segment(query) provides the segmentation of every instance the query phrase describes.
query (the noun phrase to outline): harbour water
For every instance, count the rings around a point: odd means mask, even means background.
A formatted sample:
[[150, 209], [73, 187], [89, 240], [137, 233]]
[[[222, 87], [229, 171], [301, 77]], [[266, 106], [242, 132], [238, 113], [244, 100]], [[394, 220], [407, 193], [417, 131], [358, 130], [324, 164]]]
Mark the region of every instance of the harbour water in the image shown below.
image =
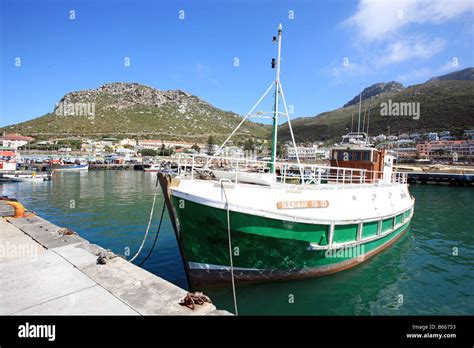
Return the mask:
[[[415, 212], [409, 232], [393, 246], [358, 267], [329, 276], [316, 279], [270, 283], [249, 284], [236, 287], [239, 314], [249, 315], [264, 314], [299, 315], [474, 315], [474, 216], [471, 211], [474, 194], [473, 188], [426, 185], [413, 185], [410, 189], [416, 200]], [[133, 171], [91, 171], [80, 173], [55, 173], [52, 182], [0, 183], [0, 194], [16, 198], [29, 209], [58, 225], [71, 228], [87, 239], [119, 254], [133, 255], [137, 250], [145, 232], [156, 183], [156, 174]], [[165, 220], [154, 251], [143, 267], [181, 287], [186, 287], [186, 280], [174, 234], [166, 213]], [[233, 311], [232, 291], [230, 286], [202, 289], [211, 297], [218, 308]], [[146, 255], [153, 241], [163, 201], [159, 190], [152, 229], [142, 256]]]

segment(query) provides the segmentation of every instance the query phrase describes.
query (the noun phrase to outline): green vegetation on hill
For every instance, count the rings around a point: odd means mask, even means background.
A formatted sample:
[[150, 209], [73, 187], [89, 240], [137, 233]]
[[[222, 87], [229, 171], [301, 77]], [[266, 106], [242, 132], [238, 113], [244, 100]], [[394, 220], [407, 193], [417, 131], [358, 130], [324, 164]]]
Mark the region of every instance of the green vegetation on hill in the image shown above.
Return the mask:
[[[198, 97], [179, 90], [162, 91], [136, 83], [113, 83], [103, 85], [96, 89], [68, 93], [60, 100], [60, 105], [68, 105], [82, 103], [93, 103], [95, 107], [95, 115], [65, 115], [55, 112], [18, 124], [0, 128], [0, 132], [15, 133], [32, 136], [39, 140], [55, 137], [60, 138], [75, 136], [84, 137], [109, 137], [158, 138], [166, 140], [177, 140], [195, 143], [205, 143], [211, 135], [215, 142], [219, 143], [228, 136], [241, 120], [240, 116], [234, 113], [218, 109]], [[374, 84], [364, 90], [366, 99], [362, 101], [361, 128], [365, 124], [364, 131], [369, 124], [369, 135], [392, 134], [448, 130], [459, 133], [466, 129], [474, 129], [474, 92], [473, 67], [434, 78], [425, 83], [406, 88], [395, 82]], [[351, 129], [352, 114], [354, 116], [353, 129], [357, 130], [359, 104], [357, 103], [312, 117], [301, 118], [291, 121], [297, 142], [337, 141]], [[255, 147], [252, 137], [256, 141], [269, 140], [271, 132], [271, 126], [248, 121], [243, 124], [233, 139], [235, 144], [243, 144], [248, 150]], [[381, 103], [420, 103], [420, 115], [419, 120], [409, 116], [381, 116]], [[284, 141], [291, 140], [287, 123], [279, 127], [279, 140]], [[347, 105], [358, 98], [353, 98]]]
[[[119, 137], [130, 136], [144, 138], [160, 138], [170, 140], [186, 140], [192, 142], [204, 142], [211, 133], [219, 139], [228, 135], [242, 119], [239, 115], [218, 109], [197, 97], [182, 91], [161, 91], [138, 84], [116, 83], [101, 86], [97, 89], [68, 93], [60, 100], [61, 105], [70, 105], [74, 103], [95, 103], [95, 115], [64, 115], [53, 112], [26, 122], [2, 128], [0, 131], [13, 132], [40, 138], [72, 136], [90, 136], [94, 137], [109, 136]], [[246, 122], [239, 131], [240, 136], [244, 138], [251, 136], [260, 139], [265, 139], [269, 137], [269, 127], [251, 122]]]
[[[448, 81], [438, 80], [408, 87], [402, 91], [394, 93], [381, 94], [373, 98], [362, 102], [361, 127], [363, 122], [364, 113], [367, 108], [367, 115], [370, 103], [369, 135], [387, 134], [390, 126], [390, 134], [449, 130], [453, 131], [474, 128], [474, 81]], [[291, 122], [297, 142], [310, 142], [322, 140], [337, 141], [351, 129], [352, 114], [354, 114], [354, 130], [357, 131], [358, 110], [360, 105], [356, 104], [329, 112], [325, 112], [313, 117], [299, 118]], [[420, 103], [420, 118], [416, 120], [408, 116], [381, 116], [381, 103], [387, 102], [390, 98], [394, 102], [411, 102]], [[280, 126], [280, 139], [284, 141], [291, 140], [287, 123]], [[367, 126], [367, 117], [365, 123]]]

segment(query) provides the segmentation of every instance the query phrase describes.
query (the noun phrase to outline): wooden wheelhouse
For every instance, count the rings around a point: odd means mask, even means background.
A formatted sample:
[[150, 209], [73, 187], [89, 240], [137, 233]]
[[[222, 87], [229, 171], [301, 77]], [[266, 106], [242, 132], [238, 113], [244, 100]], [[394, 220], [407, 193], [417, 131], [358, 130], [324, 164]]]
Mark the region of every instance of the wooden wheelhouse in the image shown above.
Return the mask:
[[[350, 133], [344, 136], [341, 144], [330, 150], [330, 166], [333, 167], [357, 169], [361, 170], [360, 175], [365, 177], [365, 182], [373, 182], [383, 177], [385, 152], [369, 146], [366, 140], [367, 138], [366, 133]], [[337, 175], [336, 170], [331, 170], [331, 176]]]

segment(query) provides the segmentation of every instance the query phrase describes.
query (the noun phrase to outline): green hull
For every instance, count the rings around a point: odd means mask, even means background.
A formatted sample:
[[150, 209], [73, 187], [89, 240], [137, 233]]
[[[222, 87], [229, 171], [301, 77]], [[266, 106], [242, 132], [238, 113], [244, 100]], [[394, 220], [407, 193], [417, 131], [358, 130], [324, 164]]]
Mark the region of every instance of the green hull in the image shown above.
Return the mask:
[[[315, 243], [323, 247], [328, 244], [330, 229], [328, 225], [320, 225], [274, 219], [231, 211], [230, 218], [233, 267], [236, 280], [243, 281], [293, 279], [319, 276], [336, 272], [356, 265], [379, 252], [397, 240], [408, 229], [410, 210], [392, 219], [384, 220], [381, 224], [382, 235], [377, 239], [377, 222], [364, 223], [361, 235], [363, 239], [355, 246], [339, 250], [311, 250], [310, 243]], [[184, 247], [184, 257], [189, 266], [190, 279], [193, 284], [230, 281], [230, 263], [227, 218], [227, 211], [186, 200], [173, 196], [173, 202], [179, 223], [181, 240]], [[333, 243], [357, 242], [357, 225], [335, 225]], [[394, 223], [397, 228], [390, 232]], [[364, 237], [373, 241], [364, 241]]]

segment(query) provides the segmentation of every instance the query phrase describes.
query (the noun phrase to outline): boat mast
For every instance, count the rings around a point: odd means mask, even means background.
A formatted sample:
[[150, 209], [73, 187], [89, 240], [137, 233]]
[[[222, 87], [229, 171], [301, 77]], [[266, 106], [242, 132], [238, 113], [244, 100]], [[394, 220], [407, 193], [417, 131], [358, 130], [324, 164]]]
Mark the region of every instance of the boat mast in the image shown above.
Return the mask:
[[357, 132], [359, 135], [360, 131], [360, 126], [361, 110], [361, 106], [362, 90], [362, 81], [360, 84], [359, 102], [359, 106], [358, 123], [358, 130]]
[[275, 173], [275, 166], [277, 154], [277, 137], [278, 117], [279, 95], [280, 73], [280, 66], [281, 46], [282, 26], [281, 22], [278, 27], [278, 34], [277, 38], [278, 48], [278, 54], [276, 62], [276, 66], [275, 89], [274, 111], [273, 118], [272, 145], [271, 152], [271, 173]]
[[354, 111], [352, 111], [351, 127], [351, 134], [353, 131], [353, 127], [354, 115]]

